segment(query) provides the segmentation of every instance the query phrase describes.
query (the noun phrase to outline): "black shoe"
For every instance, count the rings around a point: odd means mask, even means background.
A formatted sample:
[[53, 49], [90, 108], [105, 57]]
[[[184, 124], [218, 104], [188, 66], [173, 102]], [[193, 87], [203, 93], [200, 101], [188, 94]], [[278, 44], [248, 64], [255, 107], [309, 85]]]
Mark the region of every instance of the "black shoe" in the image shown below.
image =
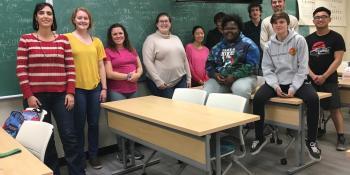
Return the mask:
[[[118, 153], [117, 151], [117, 156], [116, 157], [119, 162], [123, 164], [124, 163], [124, 159], [123, 158], [122, 153]], [[127, 158], [127, 163], [131, 162], [130, 161], [130, 158], [129, 160], [128, 156], [126, 156]]]
[[250, 151], [252, 155], [255, 155], [259, 153], [263, 147], [267, 144], [267, 141], [264, 137], [264, 139], [260, 141], [261, 140], [255, 140], [252, 142], [251, 149]]
[[336, 148], [337, 151], [345, 151], [346, 149], [346, 141], [344, 136], [342, 136], [338, 138]]
[[318, 147], [317, 143], [316, 142], [312, 142], [306, 141], [306, 146], [308, 150], [309, 154], [309, 156], [312, 160], [319, 161], [321, 160], [321, 151]]
[[135, 161], [136, 160], [141, 160], [145, 157], [144, 156], [140, 151], [135, 149], [134, 154]]
[[102, 165], [98, 158], [97, 157], [95, 158], [90, 158], [89, 160], [89, 164], [90, 164], [92, 168], [97, 169], [101, 169], [102, 167]]

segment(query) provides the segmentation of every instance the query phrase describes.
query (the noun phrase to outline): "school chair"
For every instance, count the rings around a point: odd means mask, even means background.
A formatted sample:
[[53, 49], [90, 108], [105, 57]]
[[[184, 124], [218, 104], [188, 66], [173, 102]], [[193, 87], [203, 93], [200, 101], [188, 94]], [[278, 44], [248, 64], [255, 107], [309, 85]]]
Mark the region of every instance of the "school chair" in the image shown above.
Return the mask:
[[[235, 133], [222, 133], [221, 142], [221, 149], [220, 147], [221, 153], [221, 157], [231, 156], [232, 157], [232, 161], [226, 168], [222, 173], [222, 174], [226, 174], [228, 171], [232, 166], [233, 162], [240, 166], [242, 168], [248, 173], [246, 174], [253, 174], [238, 160], [240, 159], [244, 157], [245, 157], [246, 153], [245, 143], [243, 135], [243, 126], [239, 126], [238, 129], [234, 130], [234, 129], [229, 131], [234, 132], [238, 132], [239, 138], [239, 142], [240, 146], [241, 154], [238, 155], [234, 154], [236, 149], [235, 142], [235, 140], [237, 140], [234, 136]], [[206, 106], [219, 108], [240, 112], [244, 112], [245, 107], [246, 103], [246, 98], [237, 95], [231, 94], [215, 93], [211, 93], [208, 97], [206, 104]], [[213, 161], [214, 159], [215, 161], [215, 154], [211, 155]], [[214, 153], [214, 150], [210, 152]]]
[[187, 102], [204, 105], [207, 96], [207, 92], [203, 90], [199, 89], [189, 88], [176, 88], [173, 95], [172, 100], [186, 101]]
[[16, 137], [17, 142], [18, 141], [34, 155], [40, 159], [42, 161], [44, 161], [45, 153], [48, 143], [53, 132], [53, 125], [45, 122], [35, 121], [24, 121]]

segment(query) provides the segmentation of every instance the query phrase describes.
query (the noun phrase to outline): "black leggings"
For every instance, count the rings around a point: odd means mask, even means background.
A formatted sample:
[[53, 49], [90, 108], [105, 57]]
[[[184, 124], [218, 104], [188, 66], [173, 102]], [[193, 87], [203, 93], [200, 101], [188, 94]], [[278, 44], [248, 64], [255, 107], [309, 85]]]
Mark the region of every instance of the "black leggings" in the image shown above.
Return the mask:
[[[319, 99], [317, 94], [315, 90], [310, 83], [305, 83], [296, 91], [295, 96], [301, 98], [306, 105], [307, 109], [307, 118], [308, 136], [308, 140], [313, 142], [316, 141], [319, 116]], [[265, 114], [265, 105], [268, 100], [272, 97], [276, 97], [278, 95], [273, 88], [266, 84], [263, 84], [257, 92], [254, 97], [253, 102], [253, 113], [260, 116], [260, 120], [255, 122], [255, 132], [257, 140], [262, 140], [264, 137], [263, 133]], [[280, 85], [282, 91], [287, 93], [290, 85]]]

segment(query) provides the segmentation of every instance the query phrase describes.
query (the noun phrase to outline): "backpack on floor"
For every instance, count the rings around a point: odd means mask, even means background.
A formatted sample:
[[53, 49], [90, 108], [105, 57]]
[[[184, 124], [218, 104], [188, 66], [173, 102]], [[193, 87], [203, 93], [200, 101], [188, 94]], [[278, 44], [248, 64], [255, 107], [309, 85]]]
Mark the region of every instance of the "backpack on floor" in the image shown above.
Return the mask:
[[9, 134], [13, 137], [15, 138], [22, 124], [25, 120], [29, 120], [38, 121], [42, 120], [41, 117], [41, 109], [37, 109], [27, 108], [28, 109], [21, 111], [23, 112], [17, 111], [13, 111], [11, 112], [9, 117], [8, 117], [3, 125], [3, 129]]

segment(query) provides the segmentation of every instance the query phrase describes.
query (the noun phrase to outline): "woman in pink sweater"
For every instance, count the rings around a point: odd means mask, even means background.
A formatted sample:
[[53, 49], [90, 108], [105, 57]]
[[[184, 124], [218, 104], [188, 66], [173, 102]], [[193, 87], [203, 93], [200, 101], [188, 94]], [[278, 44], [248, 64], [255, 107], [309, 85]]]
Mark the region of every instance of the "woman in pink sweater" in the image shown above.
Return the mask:
[[192, 31], [192, 34], [194, 39], [193, 43], [191, 43], [187, 44], [185, 49], [187, 57], [191, 72], [192, 80], [192, 86], [202, 86], [209, 78], [205, 69], [206, 62], [209, 54], [209, 49], [205, 46], [204, 46], [202, 42], [203, 42], [205, 34], [204, 28], [201, 26], [195, 26]]

